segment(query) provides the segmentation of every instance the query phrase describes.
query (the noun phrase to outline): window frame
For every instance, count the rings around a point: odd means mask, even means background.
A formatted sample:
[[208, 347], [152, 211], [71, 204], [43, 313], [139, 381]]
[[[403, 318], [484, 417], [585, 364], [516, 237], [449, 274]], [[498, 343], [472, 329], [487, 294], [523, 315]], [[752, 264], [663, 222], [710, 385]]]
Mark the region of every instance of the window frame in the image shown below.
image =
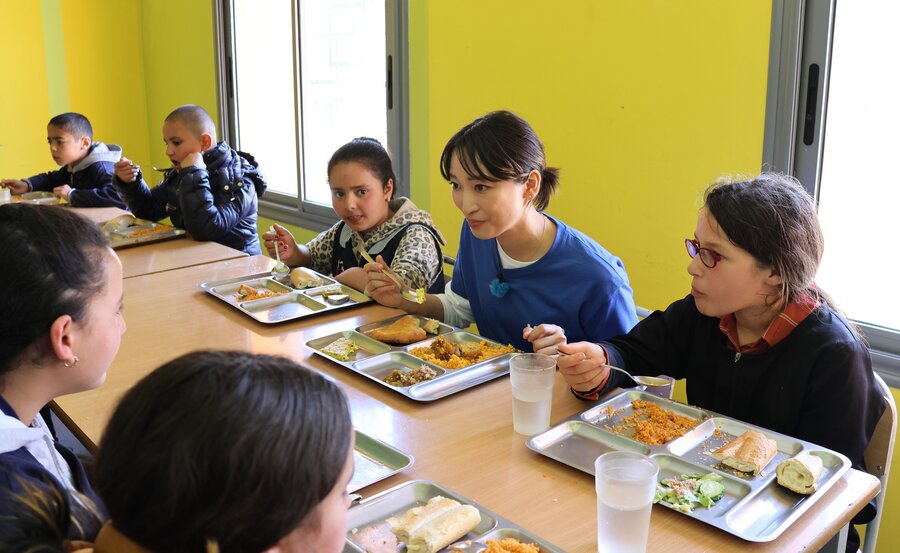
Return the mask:
[[[763, 169], [793, 174], [818, 201], [819, 194], [826, 121], [834, 20], [837, 0], [818, 1], [794, 0], [773, 0], [764, 144], [763, 149]], [[854, 320], [868, 343], [874, 367], [890, 386], [900, 388], [900, 331]], [[810, 85], [810, 67], [818, 65], [818, 80]]]
[[[408, 0], [385, 0], [385, 48], [386, 52], [385, 101], [387, 108], [387, 149], [391, 154], [394, 171], [397, 177], [395, 196], [410, 196], [409, 113], [409, 58], [408, 37], [409, 17]], [[296, 197], [275, 191], [270, 189], [259, 201], [259, 212], [261, 216], [320, 232], [333, 226], [339, 219], [332, 207], [312, 202], [304, 198], [303, 191], [304, 166], [302, 122], [301, 56], [298, 33], [300, 28], [298, 0], [291, 0], [293, 45], [294, 96], [296, 117], [294, 126], [297, 146], [298, 176]], [[237, 125], [239, 108], [235, 94], [234, 25], [232, 0], [213, 0], [213, 7], [219, 125], [224, 139], [236, 149], [240, 149], [240, 134]]]

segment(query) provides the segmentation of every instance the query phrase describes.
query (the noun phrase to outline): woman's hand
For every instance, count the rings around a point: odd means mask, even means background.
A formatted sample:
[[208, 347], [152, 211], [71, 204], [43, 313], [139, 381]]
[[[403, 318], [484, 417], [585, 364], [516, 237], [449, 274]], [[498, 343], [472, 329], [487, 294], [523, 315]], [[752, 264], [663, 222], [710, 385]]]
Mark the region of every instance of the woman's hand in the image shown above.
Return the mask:
[[275, 252], [276, 242], [279, 249], [279, 254], [283, 262], [289, 266], [294, 267], [304, 265], [297, 259], [300, 255], [295, 239], [289, 230], [279, 225], [275, 224], [271, 227], [275, 232], [266, 232], [262, 234], [263, 243], [270, 257], [275, 258], [276, 256]]
[[584, 392], [591, 390], [606, 382], [609, 372], [605, 350], [597, 344], [589, 342], [578, 342], [557, 346], [561, 354], [557, 359], [557, 365], [563, 377], [573, 390]]
[[549, 355], [554, 355], [558, 353], [558, 346], [566, 344], [566, 337], [562, 328], [556, 325], [550, 324], [540, 324], [533, 328], [529, 325], [526, 325], [522, 332], [523, 339], [527, 340], [531, 343], [534, 352]]
[[140, 166], [135, 164], [130, 160], [123, 156], [114, 166], [115, 175], [123, 182], [130, 183], [135, 181], [140, 170]]
[[365, 290], [375, 301], [384, 306], [405, 309], [405, 304], [410, 303], [401, 296], [399, 287], [386, 275], [381, 271], [390, 269], [381, 255], [377, 255], [375, 263], [368, 263], [363, 267], [366, 272], [367, 282]]

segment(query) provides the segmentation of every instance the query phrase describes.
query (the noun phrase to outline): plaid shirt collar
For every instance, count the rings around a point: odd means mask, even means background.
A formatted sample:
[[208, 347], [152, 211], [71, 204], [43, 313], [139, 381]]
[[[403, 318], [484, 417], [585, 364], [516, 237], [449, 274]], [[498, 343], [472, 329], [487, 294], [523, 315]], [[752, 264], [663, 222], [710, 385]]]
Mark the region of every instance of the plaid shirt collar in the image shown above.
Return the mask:
[[821, 303], [818, 298], [807, 294], [802, 294], [790, 302], [783, 311], [774, 318], [765, 331], [760, 339], [751, 344], [740, 346], [737, 333], [736, 318], [733, 313], [720, 318], [719, 328], [726, 336], [732, 348], [741, 353], [761, 353], [773, 347], [786, 337], [809, 315], [818, 308]]

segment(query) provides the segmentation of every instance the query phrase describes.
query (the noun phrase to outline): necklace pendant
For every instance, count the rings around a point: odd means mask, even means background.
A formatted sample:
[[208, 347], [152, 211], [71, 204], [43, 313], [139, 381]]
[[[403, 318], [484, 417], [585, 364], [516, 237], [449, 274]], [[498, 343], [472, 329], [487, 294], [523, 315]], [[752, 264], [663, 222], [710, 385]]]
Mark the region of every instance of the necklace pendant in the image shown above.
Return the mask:
[[494, 297], [501, 298], [505, 296], [508, 292], [510, 288], [509, 284], [503, 281], [502, 275], [498, 275], [498, 277], [492, 280], [490, 284], [490, 289], [491, 293]]

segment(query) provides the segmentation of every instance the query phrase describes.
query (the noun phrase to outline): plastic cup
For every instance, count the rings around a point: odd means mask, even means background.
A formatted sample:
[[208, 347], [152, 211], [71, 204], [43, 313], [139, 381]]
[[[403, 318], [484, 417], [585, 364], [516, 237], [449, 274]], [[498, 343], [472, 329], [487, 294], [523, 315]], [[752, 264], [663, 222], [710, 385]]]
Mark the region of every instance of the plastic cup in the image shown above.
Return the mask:
[[637, 453], [616, 451], [600, 455], [595, 462], [595, 480], [597, 493], [598, 517], [598, 553], [642, 553], [646, 551], [652, 504], [659, 470], [657, 465], [651, 458]]
[[0, 187], [0, 204], [5, 204], [11, 202], [11, 192], [9, 188], [4, 187]]
[[529, 353], [515, 354], [510, 360], [510, 376], [512, 385], [513, 407], [513, 422], [515, 433], [531, 436], [549, 428], [552, 400], [552, 392], [555, 379], [555, 369], [556, 363], [554, 358], [543, 354]]

